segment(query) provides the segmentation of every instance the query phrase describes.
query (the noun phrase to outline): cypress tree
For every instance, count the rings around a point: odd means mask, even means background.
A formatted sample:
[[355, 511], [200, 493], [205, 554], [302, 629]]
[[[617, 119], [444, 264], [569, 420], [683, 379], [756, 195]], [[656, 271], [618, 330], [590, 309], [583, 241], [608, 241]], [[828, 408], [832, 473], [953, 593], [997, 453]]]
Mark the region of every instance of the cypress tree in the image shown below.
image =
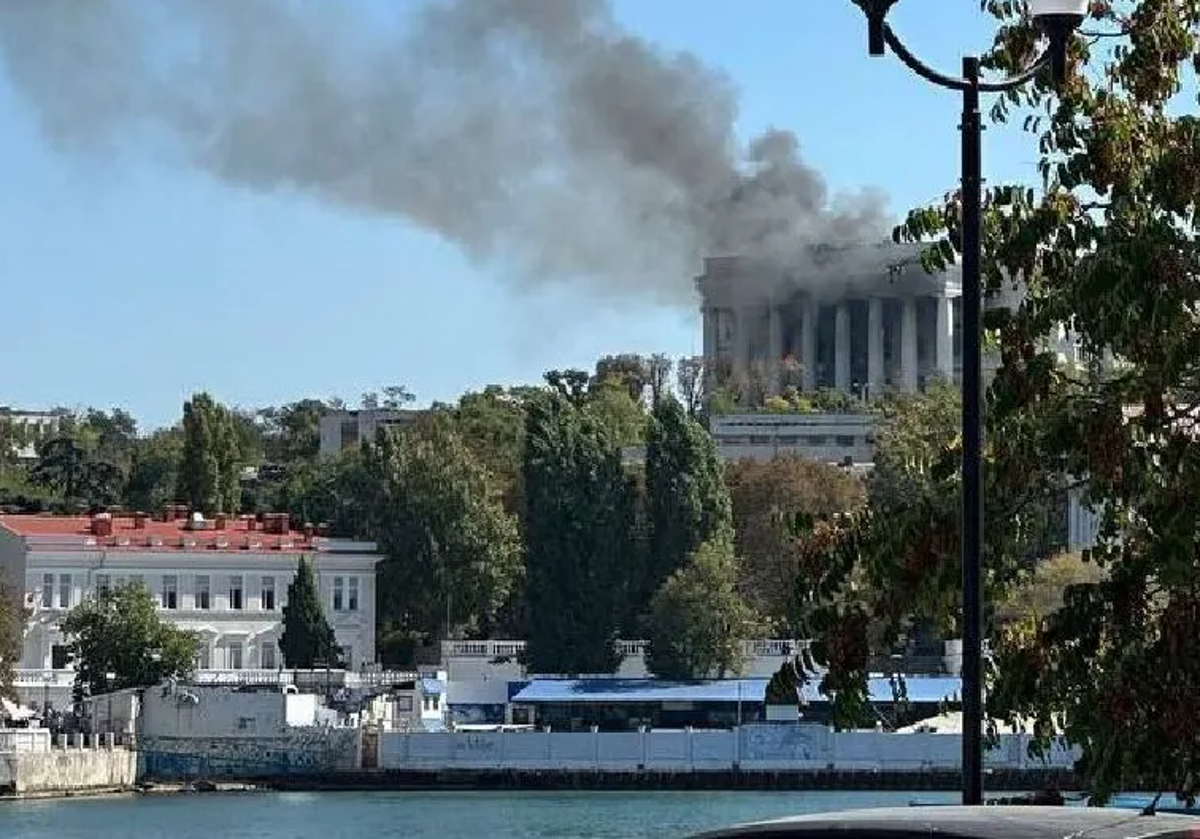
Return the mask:
[[337, 665], [339, 657], [334, 632], [323, 612], [311, 564], [301, 556], [295, 578], [288, 586], [288, 599], [283, 608], [283, 631], [279, 644], [285, 667], [309, 670], [318, 664]]

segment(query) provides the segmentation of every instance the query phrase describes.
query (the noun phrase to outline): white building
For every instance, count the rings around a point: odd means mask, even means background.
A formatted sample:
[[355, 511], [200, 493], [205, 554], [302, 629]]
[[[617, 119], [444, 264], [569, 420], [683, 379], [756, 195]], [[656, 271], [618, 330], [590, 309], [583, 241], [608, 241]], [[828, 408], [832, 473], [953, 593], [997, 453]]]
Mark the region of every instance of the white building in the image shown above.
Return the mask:
[[86, 598], [124, 581], [142, 581], [156, 598], [163, 616], [182, 628], [196, 632], [202, 641], [197, 666], [200, 678], [215, 671], [276, 670], [284, 666], [278, 647], [286, 593], [302, 555], [313, 562], [321, 599], [348, 668], [359, 669], [375, 662], [375, 565], [381, 558], [373, 543], [324, 538], [307, 528], [302, 532], [290, 529], [286, 514], [267, 515], [261, 524], [251, 517], [194, 521], [173, 516], [167, 521], [103, 515], [94, 518], [28, 515], [0, 516], [0, 571], [11, 584], [24, 586], [24, 603], [30, 611], [17, 684], [27, 702], [63, 701], [73, 681], [59, 620]]
[[60, 411], [54, 412], [19, 410], [0, 407], [0, 424], [8, 424], [12, 426], [18, 441], [11, 455], [21, 460], [32, 460], [37, 458], [38, 444], [56, 434], [64, 413]]
[[319, 420], [319, 452], [323, 455], [332, 454], [357, 446], [364, 441], [373, 441], [379, 428], [391, 425], [408, 425], [420, 415], [419, 411], [380, 408], [328, 412]]

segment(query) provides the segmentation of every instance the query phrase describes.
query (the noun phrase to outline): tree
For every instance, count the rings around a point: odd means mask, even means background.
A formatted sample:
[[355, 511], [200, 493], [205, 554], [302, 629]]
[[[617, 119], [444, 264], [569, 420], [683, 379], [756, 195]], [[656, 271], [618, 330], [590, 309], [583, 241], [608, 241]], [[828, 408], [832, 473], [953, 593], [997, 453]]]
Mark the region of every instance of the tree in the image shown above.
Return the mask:
[[259, 411], [258, 416], [263, 425], [263, 456], [268, 463], [289, 464], [303, 460], [310, 460], [318, 456], [320, 447], [320, 419], [332, 408], [320, 399], [304, 399], [275, 408], [269, 408]]
[[627, 386], [617, 379], [607, 378], [592, 384], [588, 391], [586, 399], [586, 409], [597, 418], [598, 422], [607, 427], [613, 435], [617, 443], [622, 446], [634, 446], [644, 442], [647, 418], [641, 402], [635, 400], [630, 394]]
[[787, 525], [787, 517], [798, 515], [823, 518], [856, 510], [865, 500], [864, 486], [860, 480], [840, 468], [794, 456], [781, 456], [765, 462], [746, 460], [730, 464], [725, 469], [726, 481], [731, 499], [738, 567], [739, 590], [760, 617], [781, 629], [789, 619], [799, 564], [798, 546]]
[[137, 439], [134, 444], [129, 474], [124, 493], [125, 505], [131, 509], [145, 511], [159, 510], [175, 499], [183, 453], [184, 435], [178, 427], [159, 430], [148, 436]]
[[703, 356], [681, 358], [676, 365], [676, 381], [679, 397], [689, 417], [696, 418], [702, 413], [705, 400], [705, 369]]
[[731, 503], [714, 442], [706, 430], [696, 421], [688, 417], [682, 405], [673, 398], [664, 398], [654, 406], [649, 427], [645, 470], [649, 535], [649, 553], [646, 578], [642, 581], [638, 599], [642, 603], [676, 570], [684, 565], [689, 555], [702, 544], [731, 529]]
[[[1194, 434], [1196, 397], [1200, 392], [1200, 325], [1195, 312], [1200, 293], [1196, 225], [1200, 205], [1198, 120], [1174, 103], [1200, 44], [1200, 5], [1172, 0], [1100, 0], [1090, 5], [1092, 37], [1073, 40], [1067, 84], [1055, 94], [1044, 77], [996, 104], [992, 115], [1001, 121], [1020, 114], [1039, 145], [1042, 185], [997, 184], [985, 196], [983, 273], [989, 293], [1019, 281], [1024, 296], [1013, 308], [991, 310], [985, 324], [998, 347], [1000, 366], [988, 397], [985, 469], [988, 516], [986, 578], [993, 603], [1018, 581], [1027, 561], [998, 511], [1014, 500], [1054, 494], [1067, 474], [1087, 478], [1087, 496], [1101, 515], [1100, 538], [1087, 557], [1103, 571], [1102, 579], [1074, 584], [1055, 613], [1002, 630], [995, 639], [995, 680], [988, 694], [988, 713], [1011, 722], [1028, 719], [1042, 744], [1059, 735], [1082, 748], [1081, 772], [1097, 803], [1119, 789], [1172, 790], [1185, 800], [1195, 799], [1200, 748], [1200, 574], [1196, 550], [1200, 526], [1200, 466]], [[945, 205], [913, 210], [895, 238], [932, 242], [923, 259], [933, 271], [955, 258], [962, 237], [959, 197], [952, 193]], [[1003, 73], [1031, 62], [1041, 42], [1021, 3], [987, 3], [1002, 24], [987, 65]], [[1058, 349], [1045, 339], [1067, 324], [1088, 364], [1060, 364]]]
[[634, 402], [641, 403], [649, 386], [652, 374], [650, 360], [638, 354], [622, 354], [603, 357], [596, 362], [595, 374], [591, 382], [591, 387], [609, 383], [623, 388]]
[[185, 676], [193, 670], [199, 647], [198, 638], [192, 633], [180, 629], [159, 617], [154, 599], [142, 584], [126, 582], [103, 595], [89, 597], [66, 616], [62, 623], [62, 631], [69, 640], [68, 650], [76, 666], [76, 695], [85, 696], [119, 690], [152, 686], [168, 678]]
[[505, 508], [516, 515], [521, 506], [520, 478], [521, 462], [524, 439], [525, 405], [534, 390], [517, 388], [507, 389], [492, 384], [482, 391], [463, 395], [453, 410], [455, 428], [476, 459], [480, 461], [496, 479], [501, 487]]
[[32, 482], [57, 492], [67, 504], [95, 508], [115, 503], [121, 495], [123, 479], [118, 467], [94, 456], [80, 439], [70, 434], [64, 434], [45, 440], [38, 449], [38, 460], [31, 473]]
[[614, 643], [624, 611], [627, 586], [637, 559], [633, 537], [635, 503], [633, 479], [623, 469], [619, 444], [610, 429], [564, 395], [553, 391], [529, 402], [527, 417], [523, 480], [525, 491], [524, 531], [526, 552], [527, 664], [533, 673], [611, 673], [619, 662]]
[[452, 637], [488, 626], [511, 593], [520, 573], [520, 546], [516, 519], [504, 509], [497, 480], [474, 456], [446, 416], [432, 416], [404, 429], [389, 428], [364, 451], [373, 499], [371, 507], [372, 534], [388, 558], [379, 566], [380, 622], [414, 630], [427, 637]]
[[288, 512], [293, 521], [329, 525], [331, 535], [348, 538], [361, 537], [370, 534], [372, 525], [371, 509], [373, 486], [361, 448], [351, 448], [318, 459], [297, 461], [291, 465], [276, 494], [263, 496], [263, 511], [280, 510]]
[[737, 592], [737, 573], [731, 536], [727, 532], [703, 544], [690, 556], [686, 566], [675, 570], [654, 595], [647, 623], [649, 646], [646, 655], [646, 666], [657, 677], [669, 679], [721, 678], [741, 672], [744, 640], [753, 634], [755, 626], [752, 612]]
[[0, 696], [11, 698], [15, 698], [14, 684], [16, 663], [21, 659], [24, 636], [24, 629], [26, 617], [18, 590], [11, 586], [6, 579], [0, 576]]
[[1103, 581], [1104, 571], [1093, 562], [1088, 562], [1079, 554], [1064, 553], [1050, 558], [1038, 564], [1024, 575], [1021, 581], [1009, 590], [996, 609], [996, 621], [1002, 626], [1018, 624], [1024, 622], [1039, 624], [1064, 606], [1066, 593], [1073, 586], [1083, 584], [1095, 584]]
[[335, 634], [324, 613], [318, 592], [312, 565], [302, 556], [298, 563], [296, 575], [288, 586], [287, 601], [283, 608], [283, 631], [280, 637], [279, 646], [285, 667], [292, 669], [313, 669], [318, 666], [339, 666], [340, 654], [336, 643]]
[[184, 436], [177, 494], [195, 510], [210, 514], [217, 512], [234, 512], [239, 508], [240, 494], [240, 468], [241, 456], [236, 422], [230, 411], [206, 393], [198, 393], [183, 407], [183, 432]]

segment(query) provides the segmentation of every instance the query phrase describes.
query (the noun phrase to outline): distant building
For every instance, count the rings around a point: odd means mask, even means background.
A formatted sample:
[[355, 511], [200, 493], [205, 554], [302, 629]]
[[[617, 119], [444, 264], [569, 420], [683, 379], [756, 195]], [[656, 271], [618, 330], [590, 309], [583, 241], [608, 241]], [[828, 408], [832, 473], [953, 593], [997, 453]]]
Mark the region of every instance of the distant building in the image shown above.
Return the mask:
[[92, 517], [0, 515], [0, 571], [10, 583], [24, 587], [24, 603], [31, 612], [16, 683], [24, 701], [59, 703], [67, 694], [74, 677], [59, 624], [67, 612], [83, 600], [123, 582], [141, 581], [156, 599], [163, 617], [202, 638], [197, 664], [200, 677], [251, 670], [276, 671], [284, 665], [277, 645], [282, 631], [282, 610], [301, 555], [314, 562], [319, 593], [347, 667], [357, 669], [375, 662], [375, 566], [381, 558], [374, 543], [326, 538], [309, 529], [291, 529], [286, 514], [268, 514], [261, 523], [250, 517], [192, 521], [176, 512], [159, 519], [103, 515]]
[[321, 417], [319, 425], [320, 454], [333, 454], [359, 445], [364, 441], [373, 441], [379, 428], [394, 425], [404, 426], [412, 423], [421, 415], [422, 411], [379, 408], [353, 410], [331, 411]]
[[36, 459], [39, 444], [56, 434], [65, 412], [61, 411], [37, 411], [19, 410], [0, 407], [0, 424], [12, 425], [17, 441], [11, 454], [19, 459], [30, 461]]

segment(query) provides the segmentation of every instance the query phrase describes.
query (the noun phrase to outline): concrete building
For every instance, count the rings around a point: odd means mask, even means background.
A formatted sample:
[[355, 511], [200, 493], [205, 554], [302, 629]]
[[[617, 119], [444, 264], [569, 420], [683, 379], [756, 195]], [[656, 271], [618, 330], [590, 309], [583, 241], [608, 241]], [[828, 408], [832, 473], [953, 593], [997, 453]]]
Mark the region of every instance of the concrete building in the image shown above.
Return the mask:
[[69, 696], [74, 677], [59, 624], [64, 615], [87, 598], [123, 582], [141, 581], [157, 600], [163, 616], [202, 638], [197, 667], [201, 677], [248, 670], [276, 671], [284, 665], [277, 645], [282, 629], [282, 610], [301, 555], [314, 562], [320, 595], [348, 667], [357, 669], [375, 662], [375, 565], [381, 558], [373, 543], [326, 538], [309, 529], [293, 531], [284, 514], [266, 515], [261, 523], [250, 517], [208, 520], [182, 517], [175, 512], [154, 519], [103, 514], [92, 518], [30, 515], [0, 516], [0, 571], [11, 584], [23, 586], [25, 605], [30, 611], [17, 681], [23, 700], [60, 706]]
[[391, 425], [408, 425], [420, 416], [420, 411], [380, 408], [338, 411], [332, 411], [321, 417], [319, 424], [319, 450], [322, 455], [333, 454], [358, 445], [365, 441], [373, 441], [379, 428]]
[[710, 368], [724, 371], [736, 378], [759, 375], [767, 393], [777, 393], [790, 384], [808, 392], [825, 387], [866, 396], [890, 388], [915, 393], [935, 376], [954, 381], [961, 367], [961, 282], [958, 267], [938, 276], [925, 273], [917, 261], [920, 247], [887, 245], [830, 251], [800, 275], [788, 274], [747, 258], [733, 256], [705, 258], [704, 273], [695, 280], [702, 299], [704, 357]]

